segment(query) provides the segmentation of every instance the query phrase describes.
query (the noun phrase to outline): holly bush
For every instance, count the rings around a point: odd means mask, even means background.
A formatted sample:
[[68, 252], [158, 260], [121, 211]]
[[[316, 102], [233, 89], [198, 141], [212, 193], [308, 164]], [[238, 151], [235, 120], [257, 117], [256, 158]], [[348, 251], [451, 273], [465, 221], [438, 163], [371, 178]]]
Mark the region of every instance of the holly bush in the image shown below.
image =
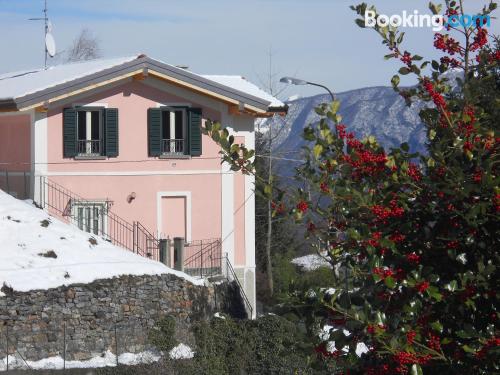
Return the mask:
[[[329, 337], [315, 347], [319, 356], [334, 363], [339, 372], [353, 374], [489, 374], [499, 372], [500, 340], [498, 318], [499, 240], [500, 189], [499, 185], [500, 59], [498, 40], [480, 20], [473, 26], [461, 28], [447, 27], [435, 34], [434, 45], [443, 55], [440, 60], [429, 61], [404, 49], [404, 34], [394, 26], [374, 27], [391, 53], [385, 59], [400, 59], [402, 67], [392, 79], [392, 85], [409, 104], [419, 102], [424, 104], [420, 116], [427, 132], [427, 154], [412, 154], [407, 143], [386, 151], [372, 135], [360, 140], [342, 121], [339, 102], [324, 104], [315, 110], [322, 117], [319, 123], [307, 126], [303, 135], [308, 144], [303, 165], [297, 173], [310, 182], [312, 192], [300, 191], [276, 204], [276, 215], [292, 214], [299, 224], [307, 227], [307, 235], [318, 240], [335, 270], [336, 280], [333, 291], [318, 289], [315, 295], [302, 298], [303, 305], [307, 307], [314, 327], [328, 325], [341, 329], [332, 329]], [[222, 140], [223, 159], [245, 173], [251, 173], [253, 162], [248, 150], [241, 148], [221, 126], [209, 123], [205, 132]], [[446, 1], [443, 6], [430, 3], [431, 12], [445, 16], [464, 15], [463, 1]], [[419, 84], [410, 88], [399, 88], [400, 75], [414, 74]], [[376, 12], [375, 7], [363, 4], [351, 7], [362, 18], [368, 9]], [[358, 343], [364, 343], [369, 351], [352, 361]], [[490, 15], [496, 8], [496, 2], [492, 2], [483, 8], [481, 15]]]

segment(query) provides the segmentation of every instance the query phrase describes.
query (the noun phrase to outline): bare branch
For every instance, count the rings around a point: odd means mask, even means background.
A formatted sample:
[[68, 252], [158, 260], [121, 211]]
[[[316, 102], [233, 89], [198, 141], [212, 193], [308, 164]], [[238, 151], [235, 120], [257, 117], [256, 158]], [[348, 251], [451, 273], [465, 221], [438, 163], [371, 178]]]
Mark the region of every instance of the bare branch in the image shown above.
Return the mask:
[[73, 45], [68, 49], [66, 62], [70, 62], [83, 61], [92, 60], [101, 57], [101, 51], [98, 38], [94, 36], [90, 30], [85, 28], [80, 33], [78, 37], [73, 41]]

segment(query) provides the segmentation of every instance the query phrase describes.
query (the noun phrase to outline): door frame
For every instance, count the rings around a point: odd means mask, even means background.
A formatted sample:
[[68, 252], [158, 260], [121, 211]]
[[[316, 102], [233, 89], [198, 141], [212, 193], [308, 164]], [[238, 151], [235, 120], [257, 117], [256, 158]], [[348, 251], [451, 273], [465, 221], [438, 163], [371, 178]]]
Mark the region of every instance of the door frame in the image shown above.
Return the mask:
[[186, 237], [185, 242], [189, 244], [192, 240], [192, 213], [191, 215], [192, 208], [191, 191], [163, 191], [161, 192], [157, 192], [157, 236], [160, 237], [163, 222], [162, 201], [163, 198], [174, 197], [181, 197], [185, 198], [186, 202], [186, 210], [185, 214], [186, 220]]

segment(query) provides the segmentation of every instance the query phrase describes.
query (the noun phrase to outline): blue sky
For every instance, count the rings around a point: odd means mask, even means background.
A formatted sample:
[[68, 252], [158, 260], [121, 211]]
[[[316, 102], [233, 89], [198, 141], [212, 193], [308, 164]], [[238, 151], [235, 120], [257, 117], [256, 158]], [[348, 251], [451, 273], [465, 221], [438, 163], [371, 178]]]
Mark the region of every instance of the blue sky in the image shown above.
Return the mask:
[[[88, 28], [98, 37], [104, 57], [126, 56], [141, 52], [175, 65], [188, 65], [192, 71], [208, 74], [240, 74], [261, 85], [269, 71], [269, 51], [272, 51], [274, 76], [292, 75], [327, 85], [335, 92], [375, 85], [387, 85], [400, 64], [384, 61], [383, 57], [387, 51], [374, 31], [359, 28], [354, 24], [355, 14], [348, 6], [362, 1], [350, 0], [49, 0], [49, 16], [54, 26], [53, 33], [60, 51], [66, 49], [83, 28]], [[41, 22], [27, 21], [31, 17], [41, 17], [44, 0], [0, 0], [0, 29], [3, 35], [0, 41], [1, 54], [4, 58], [0, 60], [0, 73], [41, 66], [43, 62], [43, 26]], [[433, 32], [428, 29], [407, 29], [407, 49], [421, 55], [437, 57], [432, 45]], [[392, 14], [417, 9], [421, 12], [427, 11], [428, 0], [372, 0], [381, 13]], [[321, 92], [317, 87], [294, 87], [286, 91], [287, 95], [297, 94], [309, 95]], [[477, 8], [487, 0], [467, 0]], [[499, 34], [498, 24], [493, 20], [493, 32]]]

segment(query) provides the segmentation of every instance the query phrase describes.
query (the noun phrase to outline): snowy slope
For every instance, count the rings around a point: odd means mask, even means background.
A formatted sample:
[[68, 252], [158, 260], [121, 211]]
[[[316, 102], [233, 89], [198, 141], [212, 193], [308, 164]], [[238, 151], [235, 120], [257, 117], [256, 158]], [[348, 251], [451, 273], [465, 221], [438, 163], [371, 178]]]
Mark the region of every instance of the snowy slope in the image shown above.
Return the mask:
[[[0, 289], [4, 283], [18, 291], [25, 291], [37, 289], [46, 289], [76, 283], [88, 283], [97, 279], [110, 278], [121, 275], [149, 275], [171, 273], [197, 284], [203, 284], [203, 281], [195, 279], [181, 272], [173, 270], [158, 262], [144, 258], [129, 251], [115, 246], [101, 239], [62, 222], [30, 204], [16, 199], [0, 190]], [[89, 238], [94, 238], [97, 242], [96, 246], [91, 244]], [[55, 253], [56, 259], [51, 252]]]

